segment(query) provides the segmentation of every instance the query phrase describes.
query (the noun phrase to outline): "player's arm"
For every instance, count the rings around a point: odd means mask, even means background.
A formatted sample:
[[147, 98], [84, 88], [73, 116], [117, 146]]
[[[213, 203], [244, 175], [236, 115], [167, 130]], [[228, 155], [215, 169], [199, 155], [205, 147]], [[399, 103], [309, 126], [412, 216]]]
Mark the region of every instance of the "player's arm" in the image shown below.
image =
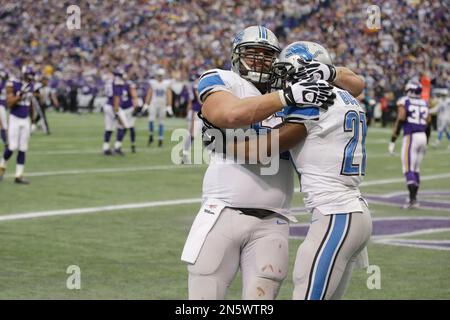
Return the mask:
[[153, 90], [150, 86], [147, 91], [147, 93], [144, 101], [143, 110], [141, 111], [146, 111], [144, 110], [148, 109], [150, 103], [151, 103], [153, 95]]
[[235, 128], [259, 122], [267, 118], [284, 107], [289, 105], [295, 108], [302, 108], [306, 106], [315, 106], [326, 109], [334, 103], [335, 95], [332, 91], [334, 87], [327, 82], [322, 80], [316, 81], [305, 81], [297, 82], [281, 90], [259, 96], [240, 98], [236, 96], [229, 91], [231, 85], [225, 82], [217, 72], [209, 71], [204, 74], [200, 79], [198, 86], [198, 91], [200, 99], [203, 103], [201, 112], [204, 117], [213, 125], [222, 129]]
[[[281, 153], [290, 150], [305, 139], [307, 135], [307, 131], [305, 125], [300, 123], [283, 123], [282, 125], [268, 132], [267, 135], [257, 135], [256, 137], [250, 138], [245, 141], [238, 142], [234, 142], [228, 146], [228, 152], [234, 152], [233, 154], [241, 158], [245, 157], [246, 163], [254, 163], [255, 161], [260, 162], [260, 146], [266, 149], [261, 151], [261, 155], [265, 157], [272, 157], [273, 146], [272, 143], [278, 143], [278, 152]], [[272, 136], [276, 133], [278, 133], [278, 140], [273, 141]], [[244, 153], [240, 150], [245, 150], [245, 153]]]
[[297, 68], [295, 72], [292, 76], [297, 79], [319, 79], [327, 81], [338, 87], [348, 91], [350, 93], [355, 97], [361, 94], [365, 86], [363, 78], [355, 74], [353, 71], [346, 67], [336, 67], [332, 65], [323, 63], [318, 61], [313, 60], [311, 61], [300, 61], [301, 66]]
[[364, 89], [365, 85], [364, 79], [356, 74], [348, 68], [344, 67], [336, 67], [336, 78], [332, 83], [337, 86], [348, 91], [352, 96], [356, 97], [360, 95]]
[[393, 154], [395, 147], [395, 142], [399, 134], [404, 122], [406, 119], [406, 110], [403, 104], [398, 104], [397, 107], [397, 117], [394, 125], [390, 143], [389, 144], [388, 150], [390, 154]]
[[172, 106], [173, 98], [173, 93], [171, 89], [169, 87], [166, 91], [166, 98], [167, 104], [168, 106]]
[[8, 108], [13, 108], [21, 99], [21, 95], [16, 95], [15, 96], [14, 91], [12, 86], [7, 86], [6, 90], [7, 96], [6, 103]]
[[220, 128], [234, 128], [259, 122], [267, 118], [284, 107], [277, 92], [254, 97], [244, 98], [242, 99], [235, 96], [231, 93], [227, 91], [218, 91], [209, 95], [204, 102], [202, 106], [202, 113], [205, 118], [214, 125]]
[[59, 109], [59, 102], [56, 94], [52, 89], [50, 92], [50, 96], [53, 106], [57, 109]]
[[136, 88], [133, 86], [131, 86], [130, 89], [130, 94], [132, 99], [134, 111], [135, 110], [138, 108], [138, 97]]

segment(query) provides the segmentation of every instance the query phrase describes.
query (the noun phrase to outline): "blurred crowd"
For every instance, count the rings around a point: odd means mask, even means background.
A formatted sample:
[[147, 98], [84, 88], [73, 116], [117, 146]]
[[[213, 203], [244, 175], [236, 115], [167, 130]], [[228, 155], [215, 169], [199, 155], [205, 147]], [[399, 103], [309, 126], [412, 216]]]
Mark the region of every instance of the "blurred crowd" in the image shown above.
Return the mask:
[[448, 1], [413, 1], [399, 0], [387, 1], [373, 0], [371, 4], [379, 6], [381, 15], [379, 29], [368, 26], [368, 2], [359, 0], [317, 0], [313, 1], [299, 0], [210, 1], [206, 0], [147, 0], [110, 1], [92, 0], [79, 1], [82, 27], [78, 30], [68, 30], [66, 23], [68, 2], [56, 0], [35, 1], [23, 0], [0, 5], [0, 62], [14, 74], [23, 63], [33, 63], [47, 77], [55, 88], [72, 93], [76, 90], [101, 90], [106, 76], [119, 64], [125, 67], [130, 78], [137, 82], [142, 92], [145, 83], [161, 67], [167, 70], [175, 81], [182, 82], [192, 80], [202, 71], [212, 67], [230, 68], [231, 42], [235, 33], [249, 25], [262, 24], [274, 31], [279, 38], [281, 45], [300, 40], [316, 41], [328, 48], [333, 55], [335, 64], [347, 66], [365, 77], [368, 89], [366, 94], [377, 101], [391, 96], [398, 97], [406, 81], [413, 76], [423, 77], [431, 86], [448, 87], [450, 79], [450, 30], [448, 23], [450, 16]]

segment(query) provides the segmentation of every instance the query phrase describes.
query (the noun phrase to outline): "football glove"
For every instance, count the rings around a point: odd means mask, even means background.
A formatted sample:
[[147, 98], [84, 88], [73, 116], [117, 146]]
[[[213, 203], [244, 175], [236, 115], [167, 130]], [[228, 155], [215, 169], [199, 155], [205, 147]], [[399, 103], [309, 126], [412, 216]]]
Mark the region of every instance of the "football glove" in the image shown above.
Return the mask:
[[336, 78], [336, 68], [332, 65], [330, 65], [316, 61], [307, 62], [303, 60], [299, 59], [299, 61], [302, 65], [293, 70], [290, 75], [293, 80], [301, 81], [302, 80], [324, 80], [329, 82], [333, 82]]
[[390, 142], [388, 146], [388, 151], [390, 155], [394, 155], [395, 146], [395, 142]]
[[167, 112], [169, 116], [173, 116], [174, 114], [173, 110], [171, 105], [167, 105], [166, 108]]
[[145, 112], [148, 108], [149, 110], [149, 105], [147, 104], [143, 104], [141, 112]]
[[333, 104], [336, 97], [335, 93], [333, 91], [333, 86], [322, 80], [312, 82], [304, 81], [295, 83], [282, 90], [279, 90], [279, 95], [283, 106], [291, 106], [304, 107], [313, 105], [326, 110]]

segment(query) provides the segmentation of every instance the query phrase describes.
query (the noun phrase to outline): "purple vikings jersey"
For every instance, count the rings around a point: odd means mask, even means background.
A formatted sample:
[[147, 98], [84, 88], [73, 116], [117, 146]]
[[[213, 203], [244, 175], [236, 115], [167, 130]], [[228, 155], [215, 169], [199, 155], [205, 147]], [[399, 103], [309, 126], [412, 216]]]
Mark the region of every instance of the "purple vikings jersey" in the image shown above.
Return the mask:
[[201, 107], [201, 104], [198, 98], [197, 97], [196, 92], [198, 87], [198, 83], [195, 83], [192, 87], [192, 109], [195, 113], [196, 112], [200, 111]]
[[[24, 94], [19, 102], [13, 107], [11, 109], [10, 113], [15, 116], [21, 118], [28, 118], [30, 111], [31, 101], [28, 94]], [[29, 83], [29, 84], [22, 83], [21, 81], [14, 80], [12, 81], [8, 81], [7, 86], [12, 86], [14, 95], [18, 95], [20, 90], [24, 91], [28, 93], [32, 94], [33, 90], [33, 84]]]
[[4, 81], [0, 81], [0, 105], [6, 106], [6, 80], [2, 80]]
[[112, 81], [108, 81], [106, 84], [105, 91], [106, 95], [108, 98], [108, 104], [112, 106], [113, 106], [114, 97], [117, 96], [120, 98], [122, 97], [123, 85], [124, 85], [122, 80], [116, 78]]
[[397, 105], [404, 105], [406, 113], [406, 120], [403, 125], [404, 136], [410, 134], [417, 132], [426, 132], [428, 113], [429, 115], [429, 109], [426, 101], [420, 98], [404, 97], [399, 99]]
[[136, 87], [135, 86], [131, 81], [130, 81], [126, 81], [122, 88], [121, 101], [120, 108], [123, 109], [127, 109], [133, 106], [133, 103], [131, 93], [131, 89]]

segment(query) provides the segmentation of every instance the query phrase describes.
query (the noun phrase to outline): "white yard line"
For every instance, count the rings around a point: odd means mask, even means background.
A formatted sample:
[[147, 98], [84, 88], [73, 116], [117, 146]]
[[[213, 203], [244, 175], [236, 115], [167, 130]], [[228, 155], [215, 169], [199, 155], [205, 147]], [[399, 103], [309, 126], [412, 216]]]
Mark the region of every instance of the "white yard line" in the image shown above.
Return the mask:
[[57, 210], [44, 211], [24, 213], [11, 214], [0, 216], [0, 221], [8, 221], [26, 219], [45, 217], [53, 216], [74, 215], [89, 213], [104, 212], [120, 210], [137, 209], [153, 207], [166, 206], [188, 204], [200, 203], [202, 199], [198, 198], [192, 198], [190, 199], [171, 200], [163, 201], [159, 201], [139, 203], [133, 203], [121, 205], [115, 205], [98, 207], [80, 208]]
[[[379, 185], [395, 183], [404, 182], [405, 180], [403, 177], [401, 178], [388, 179], [384, 179], [369, 181], [364, 181], [361, 185], [362, 187], [369, 186]], [[450, 178], [450, 173], [446, 173], [448, 174], [439, 174], [433, 175], [421, 176], [421, 181], [433, 180]]]
[[[61, 175], [76, 175], [98, 173], [111, 173], [132, 172], [161, 170], [184, 169], [201, 168], [201, 165], [154, 165], [156, 166], [134, 167], [105, 168], [103, 169], [84, 169], [76, 170], [78, 169], [70, 170], [52, 171], [34, 172], [26, 173], [27, 177], [52, 176]], [[5, 177], [14, 177], [14, 174], [6, 174]]]
[[[162, 206], [167, 206], [184, 204], [201, 203], [201, 198], [193, 198], [189, 199], [185, 199], [135, 203], [96, 207], [67, 209], [21, 213], [0, 215], [0, 221], [6, 221], [44, 217], [51, 216], [68, 215], [72, 215], [97, 212], [113, 211], [120, 210], [135, 209]], [[176, 168], [181, 168], [202, 167], [200, 166], [191, 166], [174, 165], [170, 166], [155, 166], [132, 168], [123, 168], [87, 170], [58, 171], [50, 172], [39, 172], [29, 174], [26, 176], [36, 176], [64, 174], [74, 174], [100, 172], [134, 171], [145, 170], [164, 170]], [[397, 180], [404, 181], [401, 179], [390, 179], [392, 180], [383, 180], [373, 181], [373, 183], [382, 184], [390, 183], [394, 180], [397, 182]], [[421, 179], [424, 180], [428, 177], [428, 180], [442, 178], [446, 175], [435, 175], [433, 176], [426, 176]], [[415, 219], [434, 219], [447, 218], [449, 217], [415, 217]], [[379, 218], [382, 219], [399, 219], [392, 216], [392, 218]], [[300, 213], [296, 215], [308, 214], [306, 213]], [[299, 192], [298, 188], [294, 191]], [[300, 208], [292, 208], [295, 209], [302, 209]]]

